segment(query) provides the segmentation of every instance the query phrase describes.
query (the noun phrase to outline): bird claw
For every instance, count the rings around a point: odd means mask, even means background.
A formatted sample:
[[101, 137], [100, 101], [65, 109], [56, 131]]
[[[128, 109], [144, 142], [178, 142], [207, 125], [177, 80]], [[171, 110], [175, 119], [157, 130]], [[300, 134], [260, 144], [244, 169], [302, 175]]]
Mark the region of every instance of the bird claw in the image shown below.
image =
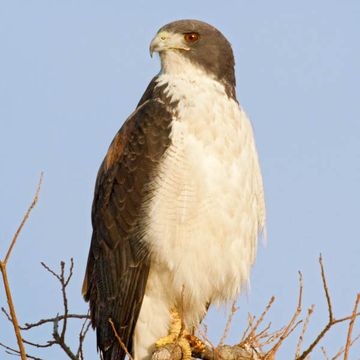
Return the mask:
[[190, 360], [191, 358], [192, 351], [190, 343], [187, 338], [187, 334], [184, 330], [182, 325], [182, 320], [179, 314], [175, 308], [171, 312], [171, 318], [169, 331], [169, 335], [166, 336], [157, 340], [155, 344], [156, 348], [159, 348], [171, 344], [176, 344], [181, 347], [182, 353], [182, 360]]

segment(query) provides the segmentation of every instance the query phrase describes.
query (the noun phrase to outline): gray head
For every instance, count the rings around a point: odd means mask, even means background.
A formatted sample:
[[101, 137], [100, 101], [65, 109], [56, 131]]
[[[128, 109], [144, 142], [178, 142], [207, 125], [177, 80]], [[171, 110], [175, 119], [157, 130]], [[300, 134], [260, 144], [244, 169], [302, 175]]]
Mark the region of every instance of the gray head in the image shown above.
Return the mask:
[[219, 30], [212, 26], [204, 22], [196, 20], [179, 20], [168, 24], [162, 27], [152, 41], [150, 47], [150, 53], [159, 52], [163, 62], [163, 53], [176, 52], [187, 59], [218, 80], [223, 83], [230, 92], [232, 96], [235, 96], [235, 85], [234, 58], [231, 46], [229, 42]]

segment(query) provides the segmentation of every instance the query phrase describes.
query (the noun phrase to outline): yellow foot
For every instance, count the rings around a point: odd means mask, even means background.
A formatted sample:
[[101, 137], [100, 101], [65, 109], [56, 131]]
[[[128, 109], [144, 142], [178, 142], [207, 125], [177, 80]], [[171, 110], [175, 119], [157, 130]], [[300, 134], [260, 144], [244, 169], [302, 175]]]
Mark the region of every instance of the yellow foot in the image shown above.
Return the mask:
[[174, 308], [170, 314], [171, 318], [170, 322], [169, 335], [165, 337], [159, 339], [154, 345], [158, 348], [170, 344], [178, 344], [182, 351], [182, 360], [190, 360], [192, 352], [190, 344], [187, 338], [187, 332], [184, 331], [182, 320], [178, 312]]

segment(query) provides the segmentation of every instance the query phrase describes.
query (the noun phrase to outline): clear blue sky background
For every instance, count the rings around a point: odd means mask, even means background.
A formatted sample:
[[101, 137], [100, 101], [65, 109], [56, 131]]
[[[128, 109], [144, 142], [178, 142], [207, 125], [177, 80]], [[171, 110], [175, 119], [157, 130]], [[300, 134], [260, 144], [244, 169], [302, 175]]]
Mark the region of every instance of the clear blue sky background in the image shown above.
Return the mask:
[[[75, 274], [69, 292], [71, 310], [84, 313], [87, 307], [79, 295], [91, 236], [90, 213], [94, 183], [98, 167], [113, 136], [133, 109], [152, 76], [159, 71], [159, 61], [149, 57], [148, 45], [159, 27], [175, 19], [195, 17], [217, 26], [231, 41], [235, 52], [238, 98], [253, 121], [264, 177], [268, 214], [268, 245], [260, 245], [256, 264], [253, 270], [251, 292], [241, 297], [239, 313], [235, 320], [228, 342], [236, 342], [246, 325], [247, 312], [260, 314], [272, 294], [277, 298], [269, 317], [275, 328], [284, 325], [294, 313], [298, 292], [298, 270], [302, 270], [304, 277], [304, 310], [315, 302], [315, 311], [305, 341], [306, 345], [327, 322], [327, 309], [322, 287], [318, 263], [319, 252], [323, 253], [335, 315], [342, 316], [351, 313], [356, 293], [360, 290], [360, 242], [358, 229], [360, 209], [360, 88], [360, 2], [356, 0], [302, 0], [173, 1], [16, 1], [1, 0], [0, 8], [0, 253], [4, 253], [34, 193], [40, 172], [45, 173], [40, 200], [17, 243], [8, 267], [16, 307], [21, 323], [61, 313], [61, 296], [57, 283], [40, 267], [40, 260], [56, 268], [60, 260], [75, 257]], [[346, 327], [339, 324], [322, 343], [332, 355], [345, 343]], [[223, 331], [224, 311], [212, 312], [207, 319], [211, 338], [215, 343]], [[0, 341], [14, 345], [14, 337], [10, 325], [0, 317]], [[298, 331], [279, 354], [279, 359], [293, 359]], [[93, 335], [87, 341], [87, 360], [97, 359]], [[53, 350], [42, 355], [46, 359], [66, 359], [62, 353]], [[34, 333], [30, 338], [40, 340], [52, 333], [50, 328]], [[360, 356], [360, 345], [353, 349], [351, 360]], [[4, 291], [0, 288], [0, 303], [5, 306]], [[1, 351], [0, 359], [13, 358]], [[317, 352], [312, 359], [322, 359], [321, 353]], [[74, 338], [75, 331], [67, 335]]]

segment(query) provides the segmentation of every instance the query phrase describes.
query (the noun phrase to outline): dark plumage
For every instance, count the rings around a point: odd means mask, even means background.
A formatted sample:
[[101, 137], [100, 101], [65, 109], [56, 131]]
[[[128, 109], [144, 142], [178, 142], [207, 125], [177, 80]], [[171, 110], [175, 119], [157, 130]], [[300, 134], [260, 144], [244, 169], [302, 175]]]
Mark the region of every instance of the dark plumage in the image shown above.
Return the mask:
[[83, 290], [84, 299], [90, 302], [92, 325], [96, 327], [98, 346], [105, 360], [122, 359], [126, 354], [116, 341], [108, 319], [112, 319], [120, 336], [130, 352], [132, 348], [132, 337], [143, 298], [149, 270], [148, 250], [142, 240], [144, 225], [142, 221], [142, 208], [151, 192], [149, 184], [163, 154], [170, 142], [169, 136], [171, 116], [168, 109], [169, 101], [160, 89], [154, 90], [155, 78], [149, 85], [136, 110], [127, 120], [115, 137], [99, 170], [96, 183], [92, 212], [93, 233]]

